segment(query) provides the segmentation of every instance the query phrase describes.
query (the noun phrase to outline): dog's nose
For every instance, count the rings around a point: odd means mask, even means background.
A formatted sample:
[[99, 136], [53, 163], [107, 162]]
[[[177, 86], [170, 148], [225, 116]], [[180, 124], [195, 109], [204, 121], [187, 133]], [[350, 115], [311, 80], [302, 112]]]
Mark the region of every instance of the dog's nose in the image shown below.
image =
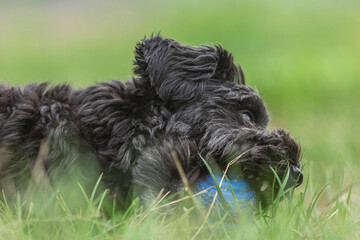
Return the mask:
[[300, 169], [297, 167], [293, 165], [290, 165], [289, 168], [289, 177], [287, 182], [286, 185], [285, 189], [291, 188], [295, 186], [296, 187], [300, 186], [302, 184], [303, 180], [303, 175]]

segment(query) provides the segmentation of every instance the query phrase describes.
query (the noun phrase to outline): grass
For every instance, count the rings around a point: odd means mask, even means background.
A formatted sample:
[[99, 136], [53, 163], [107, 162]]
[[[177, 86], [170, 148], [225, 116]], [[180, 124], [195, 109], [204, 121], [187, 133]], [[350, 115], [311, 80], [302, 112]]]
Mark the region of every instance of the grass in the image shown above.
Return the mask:
[[[31, 81], [59, 83], [67, 82], [76, 87], [81, 87], [100, 81], [111, 79], [127, 79], [131, 74], [131, 62], [135, 43], [145, 35], [160, 31], [165, 36], [174, 38], [181, 42], [194, 45], [213, 42], [221, 44], [233, 54], [236, 62], [241, 64], [248, 84], [257, 88], [263, 97], [272, 116], [271, 127], [284, 127], [302, 144], [305, 182], [288, 197], [275, 204], [271, 210], [254, 218], [251, 222], [240, 224], [233, 230], [224, 230], [221, 221], [211, 224], [218, 238], [271, 239], [348, 239], [359, 238], [359, 218], [360, 124], [359, 92], [360, 87], [359, 42], [360, 5], [358, 1], [310, 1], [292, 2], [280, 0], [268, 1], [189, 1], [110, 1], [38, 1], [29, 2], [0, 2], [0, 82], [15, 85], [23, 85]], [[92, 195], [86, 196], [75, 182], [71, 193], [82, 207], [76, 208], [67, 193], [55, 192], [47, 201], [26, 199], [23, 195], [18, 197], [16, 204], [1, 202], [0, 215], [0, 239], [47, 239], [51, 236], [56, 239], [160, 239], [191, 239], [201, 224], [190, 223], [188, 211], [173, 220], [164, 220], [162, 215], [142, 210], [137, 201], [124, 213], [115, 213], [111, 219], [99, 214], [98, 210], [103, 192], [99, 189]], [[211, 232], [206, 225], [197, 238], [207, 238]]]
[[[289, 197], [283, 197], [290, 191], [285, 189], [287, 175], [284, 180], [276, 179], [280, 184], [279, 194], [275, 197], [273, 205], [266, 211], [259, 210], [258, 214], [249, 221], [233, 221], [233, 227], [229, 227], [229, 222], [225, 222], [222, 214], [217, 221], [209, 221], [207, 217], [198, 219], [200, 221], [191, 220], [193, 215], [198, 213], [196, 209], [188, 209], [173, 216], [157, 211], [158, 207], [167, 203], [167, 199], [160, 199], [145, 211], [139, 204], [136, 198], [125, 212], [111, 212], [112, 218], [103, 213], [103, 206], [107, 191], [102, 192], [98, 189], [101, 177], [98, 180], [89, 196], [80, 184], [72, 192], [81, 192], [83, 204], [81, 209], [72, 209], [72, 201], [67, 201], [63, 193], [59, 191], [54, 192], [52, 196], [43, 196], [34, 202], [29, 202], [29, 199], [22, 199], [19, 194], [13, 206], [9, 205], [6, 200], [0, 202], [1, 210], [0, 236], [7, 239], [47, 239], [50, 235], [54, 239], [158, 239], [166, 238], [173, 239], [202, 239], [206, 238], [221, 239], [236, 239], [241, 238], [250, 239], [259, 238], [264, 239], [315, 238], [336, 239], [340, 237], [349, 238], [353, 236], [356, 223], [351, 220], [351, 187], [344, 196], [333, 196], [334, 200], [328, 208], [320, 213], [318, 211], [320, 197], [326, 192], [327, 186], [316, 192], [312, 189], [310, 176], [304, 184], [304, 190], [298, 194], [291, 190]], [[221, 185], [220, 181], [217, 185], [218, 190]], [[217, 211], [215, 207], [211, 211]]]

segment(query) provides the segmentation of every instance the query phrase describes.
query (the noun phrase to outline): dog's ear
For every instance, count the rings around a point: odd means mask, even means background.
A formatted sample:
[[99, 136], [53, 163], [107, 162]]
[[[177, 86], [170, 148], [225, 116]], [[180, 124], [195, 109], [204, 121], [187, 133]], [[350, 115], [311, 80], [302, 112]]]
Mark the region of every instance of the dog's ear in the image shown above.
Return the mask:
[[216, 49], [218, 56], [218, 63], [216, 71], [215, 79], [220, 79], [224, 80], [233, 81], [238, 84], [242, 84], [245, 85], [245, 78], [242, 70], [239, 64], [237, 67], [234, 63], [232, 55], [220, 46], [218, 45], [217, 44]]
[[241, 75], [242, 71], [234, 65], [232, 56], [226, 51], [219, 46], [212, 47], [210, 46], [204, 46], [196, 47], [184, 46], [173, 40], [160, 37], [161, 36], [157, 35], [141, 41], [136, 45], [134, 66], [134, 73], [142, 78], [149, 79], [151, 86], [154, 87], [159, 97], [166, 101], [191, 101], [197, 99], [204, 91], [206, 82], [211, 79], [230, 81], [236, 81], [241, 82]]

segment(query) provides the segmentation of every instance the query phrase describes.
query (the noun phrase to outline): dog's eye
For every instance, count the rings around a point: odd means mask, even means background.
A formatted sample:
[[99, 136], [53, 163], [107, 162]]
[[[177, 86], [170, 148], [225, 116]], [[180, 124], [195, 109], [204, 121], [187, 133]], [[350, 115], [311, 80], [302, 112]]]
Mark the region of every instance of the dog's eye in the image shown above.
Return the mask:
[[253, 122], [254, 120], [251, 113], [247, 111], [243, 111], [239, 114], [241, 114], [242, 121], [245, 123], [246, 127], [251, 127], [253, 126]]

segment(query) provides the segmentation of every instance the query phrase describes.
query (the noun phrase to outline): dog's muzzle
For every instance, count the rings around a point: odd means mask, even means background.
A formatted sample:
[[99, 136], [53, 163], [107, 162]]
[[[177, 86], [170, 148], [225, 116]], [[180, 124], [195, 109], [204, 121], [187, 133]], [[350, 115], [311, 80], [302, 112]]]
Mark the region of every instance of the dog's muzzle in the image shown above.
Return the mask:
[[286, 184], [286, 189], [293, 187], [297, 187], [301, 185], [303, 181], [303, 175], [300, 169], [297, 167], [293, 165], [290, 165], [289, 168], [289, 176], [288, 180]]

